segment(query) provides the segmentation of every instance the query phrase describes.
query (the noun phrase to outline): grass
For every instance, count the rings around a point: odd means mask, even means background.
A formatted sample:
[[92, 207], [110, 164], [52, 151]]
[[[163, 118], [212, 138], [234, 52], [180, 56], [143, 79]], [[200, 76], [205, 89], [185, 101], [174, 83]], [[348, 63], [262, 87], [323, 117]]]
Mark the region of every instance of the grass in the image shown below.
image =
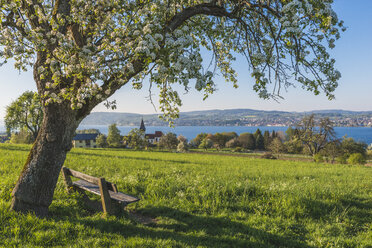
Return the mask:
[[[58, 183], [53, 202], [50, 208], [50, 218], [39, 219], [32, 215], [23, 215], [9, 211], [12, 189], [28, 153], [30, 146], [12, 145], [0, 145], [0, 246], [11, 247], [39, 247], [56, 246], [79, 247], [372, 247], [372, 167], [320, 164], [294, 161], [266, 160], [248, 157], [217, 156], [206, 154], [181, 154], [177, 153], [94, 149], [74, 149], [69, 153], [65, 166], [96, 176], [103, 176], [108, 180], [117, 183], [119, 190], [141, 198], [139, 202], [127, 207], [128, 212], [120, 216], [101, 217], [102, 213], [91, 213], [84, 207], [78, 194], [68, 195], [64, 189], [61, 179]], [[153, 219], [153, 223], [141, 224], [130, 213]]]

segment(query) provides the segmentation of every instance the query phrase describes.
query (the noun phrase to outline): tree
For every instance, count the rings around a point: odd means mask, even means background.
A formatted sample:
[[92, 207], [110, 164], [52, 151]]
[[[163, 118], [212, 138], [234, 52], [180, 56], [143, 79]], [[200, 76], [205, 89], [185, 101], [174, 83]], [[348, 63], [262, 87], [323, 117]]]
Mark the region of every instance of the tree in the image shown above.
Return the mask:
[[264, 150], [265, 148], [264, 142], [264, 138], [260, 130], [258, 128], [254, 135], [255, 139], [255, 148], [259, 150]]
[[108, 147], [107, 138], [104, 134], [100, 134], [96, 139], [96, 142], [97, 146], [103, 148]]
[[160, 146], [158, 147], [169, 149], [169, 150], [176, 149], [178, 144], [178, 140], [176, 134], [172, 133], [167, 133], [166, 135], [162, 136], [158, 144]]
[[213, 147], [213, 143], [212, 140], [206, 137], [202, 140], [202, 141], [198, 147], [198, 148], [206, 150], [211, 148]]
[[180, 135], [177, 138], [178, 142], [177, 149], [177, 151], [182, 152], [186, 152], [188, 149], [188, 145], [187, 140], [184, 136]]
[[191, 146], [196, 148], [199, 147], [199, 146], [202, 141], [208, 134], [206, 133], [201, 133], [199, 134], [195, 137], [195, 138], [191, 140], [190, 145], [191, 143]]
[[253, 135], [254, 134], [248, 133], [243, 133], [237, 138], [240, 145], [242, 147], [248, 149], [253, 150], [255, 149], [255, 145], [256, 141]]
[[43, 115], [41, 103], [38, 94], [31, 91], [26, 91], [19, 97], [9, 105], [6, 108], [5, 125], [7, 129], [8, 134], [10, 134], [12, 130], [18, 129], [19, 130], [28, 130], [32, 135], [32, 140], [35, 140], [37, 136], [43, 119]]
[[238, 139], [236, 138], [234, 138], [232, 139], [227, 142], [226, 142], [225, 146], [228, 148], [235, 148], [239, 146], [240, 145]]
[[255, 133], [253, 133], [255, 139], [257, 139], [257, 137], [260, 133], [262, 136], [262, 133], [260, 129], [257, 129]]
[[226, 138], [226, 142], [230, 140], [238, 137], [237, 133], [235, 132], [224, 132], [222, 133]]
[[284, 152], [285, 150], [285, 148], [283, 144], [281, 139], [279, 137], [275, 137], [272, 141], [269, 146], [269, 150], [278, 156], [279, 156], [279, 154]]
[[301, 154], [303, 151], [304, 145], [303, 147], [303, 142], [298, 139], [298, 134], [297, 136], [298, 131], [297, 129], [290, 127], [286, 130], [285, 135], [286, 133], [284, 145], [287, 153], [294, 154]]
[[296, 131], [296, 138], [301, 141], [308, 150], [312, 156], [318, 153], [323, 149], [324, 149], [327, 144], [335, 139], [335, 132], [333, 127], [333, 123], [327, 118], [321, 118], [319, 122], [316, 122], [314, 114], [304, 117], [301, 121], [297, 126]]
[[218, 150], [219, 150], [225, 147], [225, 145], [228, 140], [228, 136], [226, 136], [222, 133], [216, 133], [211, 137], [212, 143], [213, 141], [214, 147]]
[[123, 140], [126, 145], [133, 149], [142, 149], [147, 145], [147, 141], [145, 138], [145, 131], [141, 129], [135, 128], [129, 132], [127, 136], [124, 137], [124, 140]]
[[265, 150], [269, 150], [269, 146], [272, 140], [270, 135], [269, 131], [265, 131], [263, 136], [264, 138], [264, 146]]
[[342, 153], [341, 144], [339, 140], [333, 140], [335, 141], [328, 142], [324, 149], [323, 149], [321, 153], [328, 159], [329, 158], [330, 158], [330, 162], [333, 163], [335, 162], [336, 157], [342, 156], [343, 155]]
[[17, 132], [13, 132], [11, 135], [10, 139], [10, 143], [17, 144], [31, 144], [33, 142], [33, 138], [31, 134], [28, 130], [24, 130], [24, 129]]
[[295, 138], [296, 136], [296, 129], [295, 129], [290, 126], [290, 128], [289, 126], [285, 133], [286, 135], [286, 141], [289, 141]]
[[368, 145], [365, 143], [355, 141], [353, 138], [350, 138], [344, 137], [342, 141], [341, 142], [341, 151], [348, 156], [351, 154], [358, 153], [362, 154], [365, 158], [366, 156], [366, 152]]
[[299, 154], [303, 153], [303, 149], [304, 149], [303, 143], [299, 140], [295, 138], [284, 142], [285, 149], [287, 153], [292, 154]]
[[121, 141], [120, 131], [117, 127], [116, 124], [113, 124], [109, 126], [108, 131], [107, 142], [110, 147], [120, 147], [121, 145], [120, 141]]
[[[166, 120], [177, 117], [181, 100], [173, 85], [179, 83], [189, 90], [190, 79], [198, 91], [205, 91], [205, 98], [215, 90], [213, 75], [219, 71], [224, 78], [237, 86], [237, 75], [231, 64], [237, 54], [243, 55], [255, 81], [253, 88], [261, 98], [277, 98], [282, 88], [294, 83], [293, 77], [306, 89], [318, 94], [323, 91], [331, 100], [341, 74], [333, 68], [335, 62], [328, 54], [327, 47], [333, 48], [343, 26], [330, 6], [333, 0], [291, 1], [274, 0], [270, 1], [249, 0], [235, 1], [156, 1], [90, 1], [48, 0], [12, 1], [0, 0], [0, 60], [0, 65], [12, 58], [18, 70], [27, 70], [31, 66], [43, 107], [44, 119], [35, 143], [14, 189], [11, 209], [24, 212], [32, 211], [39, 215], [45, 215], [52, 200], [59, 173], [71, 145], [76, 128], [95, 106], [105, 100], [108, 107], [116, 107], [107, 99], [123, 86], [131, 83], [134, 88], [140, 89], [145, 77], [160, 88], [159, 106]], [[202, 52], [203, 47], [212, 53], [213, 62], [218, 70], [203, 69]]]

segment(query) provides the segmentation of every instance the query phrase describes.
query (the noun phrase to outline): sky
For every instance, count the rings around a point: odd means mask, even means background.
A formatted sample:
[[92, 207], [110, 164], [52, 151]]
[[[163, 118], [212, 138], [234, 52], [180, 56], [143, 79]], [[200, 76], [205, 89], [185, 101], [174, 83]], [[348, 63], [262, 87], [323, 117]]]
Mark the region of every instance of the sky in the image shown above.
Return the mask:
[[[304, 91], [298, 83], [296, 88], [291, 87], [286, 91], [281, 92], [284, 99], [277, 102], [273, 100], [261, 100], [252, 89], [254, 81], [250, 77], [245, 61], [239, 58], [234, 64], [234, 68], [238, 73], [239, 89], [234, 89], [231, 83], [227, 83], [220, 77], [216, 77], [218, 91], [203, 101], [203, 94], [192, 88], [186, 95], [180, 87], [180, 93], [183, 103], [180, 112], [200, 110], [246, 108], [264, 110], [297, 111], [296, 112], [327, 109], [339, 109], [361, 111], [372, 111], [372, 17], [370, 13], [372, 6], [372, 0], [335, 0], [333, 6], [340, 19], [344, 20], [347, 31], [342, 34], [341, 39], [336, 42], [336, 47], [329, 52], [336, 60], [336, 68], [343, 74], [339, 82], [339, 87], [335, 90], [336, 100], [329, 101], [324, 94], [316, 96], [309, 92]], [[27, 90], [36, 90], [31, 71], [20, 73], [9, 63], [0, 68], [0, 124], [5, 115], [5, 107]], [[145, 82], [142, 90], [133, 90], [129, 84], [123, 87], [113, 95], [110, 100], [116, 100], [117, 105], [115, 112], [124, 112], [146, 114], [162, 113], [154, 108], [148, 100], [148, 82]], [[103, 111], [114, 111], [106, 109], [102, 104], [95, 108], [92, 112]], [[157, 101], [155, 96], [155, 106]]]

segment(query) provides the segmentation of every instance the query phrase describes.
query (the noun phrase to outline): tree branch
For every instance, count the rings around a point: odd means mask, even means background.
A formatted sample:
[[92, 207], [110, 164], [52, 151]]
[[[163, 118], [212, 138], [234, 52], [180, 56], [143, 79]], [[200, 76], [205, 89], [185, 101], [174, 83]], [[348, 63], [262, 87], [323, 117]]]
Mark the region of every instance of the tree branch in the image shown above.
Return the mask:
[[201, 4], [191, 7], [187, 8], [175, 15], [169, 22], [166, 28], [167, 33], [168, 32], [172, 32], [180, 26], [186, 21], [192, 17], [196, 15], [207, 15], [219, 17], [233, 17], [233, 14], [226, 11], [226, 9], [222, 7], [212, 3], [203, 3], [205, 4]]

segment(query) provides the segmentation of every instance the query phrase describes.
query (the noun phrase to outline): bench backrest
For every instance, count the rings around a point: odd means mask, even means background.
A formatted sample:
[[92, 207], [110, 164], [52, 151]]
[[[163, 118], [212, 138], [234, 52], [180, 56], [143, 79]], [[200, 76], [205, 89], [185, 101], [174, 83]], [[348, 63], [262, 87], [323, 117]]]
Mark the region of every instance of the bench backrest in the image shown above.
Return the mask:
[[96, 185], [98, 185], [104, 180], [107, 186], [108, 190], [115, 191], [113, 192], [118, 192], [116, 184], [106, 181], [105, 179], [101, 177], [101, 178], [94, 177], [77, 171], [70, 169], [66, 167], [62, 167], [62, 171], [64, 178], [64, 180], [68, 180], [67, 184], [69, 187], [73, 185], [72, 184], [70, 177], [69, 179], [70, 176], [87, 181]]
[[67, 190], [70, 190], [73, 185], [70, 176], [80, 179], [84, 180], [88, 182], [99, 186], [102, 204], [102, 206], [104, 213], [110, 213], [112, 208], [111, 207], [111, 201], [110, 197], [109, 190], [116, 192], [118, 192], [117, 187], [115, 184], [107, 181], [103, 178], [99, 178], [88, 175], [68, 168], [66, 167], [62, 167], [62, 173]]

